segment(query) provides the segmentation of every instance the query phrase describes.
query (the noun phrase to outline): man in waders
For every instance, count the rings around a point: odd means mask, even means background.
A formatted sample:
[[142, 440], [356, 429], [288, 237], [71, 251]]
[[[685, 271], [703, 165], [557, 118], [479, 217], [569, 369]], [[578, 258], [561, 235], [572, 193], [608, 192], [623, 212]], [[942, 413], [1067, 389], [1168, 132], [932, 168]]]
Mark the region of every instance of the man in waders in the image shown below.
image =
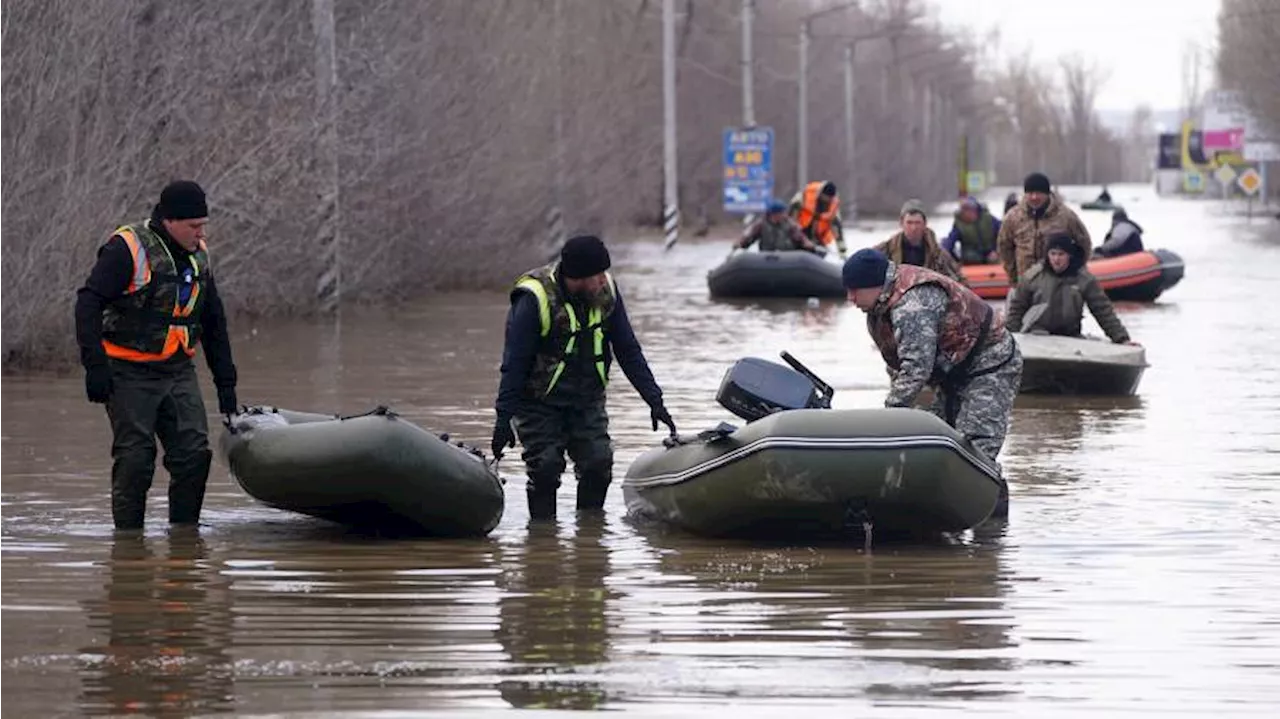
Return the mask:
[[205, 409], [192, 360], [197, 346], [203, 339], [206, 360], [214, 379], [221, 414], [235, 413], [237, 372], [233, 363], [224, 310], [215, 285], [205, 241], [208, 215], [204, 191], [195, 182], [179, 181], [166, 186], [149, 219], [117, 228], [99, 251], [97, 261], [84, 286], [78, 291], [75, 309], [76, 333], [86, 377], [86, 390], [89, 402], [105, 404], [113, 431], [112, 510], [115, 527], [123, 531], [143, 528], [147, 495], [153, 479], [157, 436], [164, 449], [164, 465], [169, 473], [169, 521], [176, 524], [195, 524], [199, 521], [211, 460]]
[[605, 391], [612, 359], [615, 355], [624, 373], [650, 408], [653, 431], [662, 422], [673, 435], [677, 431], [629, 321], [623, 299], [608, 269], [612, 262], [603, 241], [593, 236], [576, 236], [564, 244], [559, 261], [524, 274], [516, 282], [511, 294], [491, 450], [496, 457], [520, 440], [528, 476], [527, 494], [531, 519], [554, 519], [556, 494], [568, 455], [575, 465], [578, 510], [601, 511], [612, 476], [613, 454], [605, 404]]
[[[930, 410], [966, 437], [975, 448], [995, 463], [1005, 438], [1022, 371], [1022, 356], [1002, 317], [972, 291], [952, 279], [921, 267], [894, 264], [880, 250], [864, 249], [854, 253], [843, 266], [843, 280], [849, 299], [867, 314], [867, 328], [893, 375], [885, 406], [911, 408], [926, 385], [934, 389], [935, 398]], [[1002, 485], [995, 516], [1007, 515], [1008, 485]]]

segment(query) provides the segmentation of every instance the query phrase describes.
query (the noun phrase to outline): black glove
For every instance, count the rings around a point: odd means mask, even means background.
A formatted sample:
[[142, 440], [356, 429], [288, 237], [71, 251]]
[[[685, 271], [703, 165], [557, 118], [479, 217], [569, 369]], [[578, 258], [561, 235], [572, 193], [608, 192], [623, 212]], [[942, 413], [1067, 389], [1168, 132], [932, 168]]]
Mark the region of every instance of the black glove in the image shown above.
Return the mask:
[[89, 402], [103, 404], [107, 403], [113, 389], [113, 384], [109, 366], [104, 363], [87, 367], [85, 379], [87, 397]]
[[511, 420], [509, 417], [499, 416], [494, 427], [491, 445], [492, 454], [495, 458], [501, 455], [506, 447], [515, 447], [516, 439]]
[[653, 431], [657, 431], [659, 423], [665, 424], [669, 428], [671, 436], [676, 434], [676, 427], [670, 414], [663, 405], [659, 404], [651, 408], [651, 419]]
[[216, 387], [219, 409], [219, 413], [225, 415], [231, 415], [237, 413], [237, 398], [234, 385]]

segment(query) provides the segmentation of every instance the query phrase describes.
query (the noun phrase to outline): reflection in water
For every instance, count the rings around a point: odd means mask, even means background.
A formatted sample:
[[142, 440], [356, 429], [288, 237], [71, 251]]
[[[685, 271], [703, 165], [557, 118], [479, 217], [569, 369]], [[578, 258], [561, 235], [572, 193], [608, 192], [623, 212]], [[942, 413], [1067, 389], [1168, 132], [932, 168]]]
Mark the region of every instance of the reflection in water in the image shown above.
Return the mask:
[[1002, 454], [1002, 459], [1016, 492], [1025, 491], [1055, 494], [1081, 478], [1083, 468], [1072, 458], [1080, 453], [1110, 449], [1141, 430], [1145, 419], [1145, 402], [1140, 396], [1089, 398], [1021, 395], [1015, 403], [1015, 420], [1011, 425], [1010, 440]]
[[230, 711], [234, 694], [233, 662], [227, 652], [231, 642], [232, 622], [230, 588], [207, 563], [205, 541], [193, 530], [176, 530], [169, 536], [167, 556], [156, 551], [157, 539], [134, 535], [117, 535], [113, 540], [104, 597], [83, 602], [91, 630], [101, 635], [100, 643], [80, 649], [79, 670], [82, 680], [81, 711], [93, 715], [139, 713], [154, 716], [188, 716], [195, 712]]
[[602, 684], [586, 676], [595, 673], [607, 661], [610, 647], [608, 602], [616, 597], [605, 584], [610, 570], [609, 555], [601, 543], [607, 528], [603, 516], [579, 515], [576, 532], [572, 537], [559, 537], [555, 522], [530, 522], [527, 541], [503, 548], [505, 570], [500, 605], [499, 642], [518, 667], [498, 685], [503, 698], [516, 708], [592, 709], [601, 706], [608, 699]]
[[[738, 646], [755, 648], [751, 669], [759, 670], [778, 657], [806, 656], [816, 677], [823, 673], [816, 659], [832, 661], [831, 675], [843, 675], [839, 682], [870, 695], [904, 698], [935, 694], [994, 697], [1016, 693], [1013, 681], [1002, 676], [1026, 663], [1015, 661], [1018, 644], [1012, 637], [1015, 625], [1012, 611], [1006, 607], [1007, 569], [1003, 563], [1004, 525], [988, 526], [965, 541], [883, 546], [870, 554], [842, 545], [762, 547], [760, 543], [727, 544], [654, 529], [646, 539], [660, 553], [663, 575], [683, 578], [681, 586], [709, 597], [697, 613], [701, 631], [684, 630], [663, 638], [666, 642], [702, 644], [730, 634]], [[865, 665], [872, 658], [895, 667], [889, 680]], [[670, 650], [682, 656], [693, 650]]]

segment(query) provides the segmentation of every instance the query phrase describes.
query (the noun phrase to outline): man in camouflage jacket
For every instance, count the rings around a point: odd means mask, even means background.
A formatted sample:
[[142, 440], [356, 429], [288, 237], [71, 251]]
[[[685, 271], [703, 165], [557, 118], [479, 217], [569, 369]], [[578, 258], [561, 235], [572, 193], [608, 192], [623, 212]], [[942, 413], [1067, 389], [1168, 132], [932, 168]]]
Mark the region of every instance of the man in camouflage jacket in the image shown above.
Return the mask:
[[1038, 262], [1044, 259], [1047, 251], [1046, 242], [1049, 237], [1060, 234], [1069, 235], [1082, 250], [1086, 263], [1092, 254], [1092, 242], [1088, 231], [1077, 215], [1059, 198], [1051, 192], [1049, 179], [1041, 173], [1029, 174], [1024, 183], [1024, 198], [1006, 214], [997, 237], [997, 250], [1012, 287]]
[[[892, 263], [882, 252], [864, 248], [849, 258], [842, 272], [849, 299], [867, 314], [868, 329], [893, 375], [885, 406], [911, 408], [926, 385], [934, 388], [935, 400], [929, 409], [967, 438], [973, 447], [995, 463], [1008, 430], [1013, 402], [1019, 388], [1023, 361], [1017, 346], [998, 314], [980, 298], [958, 282], [927, 269]], [[1002, 487], [1000, 512], [1007, 511], [1007, 487]]]

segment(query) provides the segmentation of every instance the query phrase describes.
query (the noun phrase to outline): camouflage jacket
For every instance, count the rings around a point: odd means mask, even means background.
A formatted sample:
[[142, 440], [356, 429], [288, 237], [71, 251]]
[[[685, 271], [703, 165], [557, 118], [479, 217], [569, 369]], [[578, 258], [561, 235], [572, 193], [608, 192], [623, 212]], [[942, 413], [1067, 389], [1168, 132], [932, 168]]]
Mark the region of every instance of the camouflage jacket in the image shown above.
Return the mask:
[[1056, 196], [1051, 194], [1046, 205], [1039, 211], [1032, 209], [1026, 202], [1025, 198], [1007, 213], [1002, 223], [997, 239], [997, 250], [1011, 285], [1016, 285], [1018, 280], [1047, 255], [1047, 242], [1050, 236], [1061, 233], [1071, 236], [1084, 251], [1084, 261], [1088, 261], [1092, 253], [1092, 242], [1088, 231], [1077, 215]]
[[[965, 283], [963, 274], [955, 260], [949, 253], [943, 251], [940, 246], [933, 230], [926, 228], [923, 240], [924, 262], [923, 267], [948, 277], [961, 283]], [[885, 254], [893, 262], [900, 265], [904, 264], [904, 245], [906, 241], [904, 232], [900, 231], [873, 248]]]
[[991, 310], [986, 303], [960, 284], [931, 271], [891, 263], [883, 292], [867, 318], [869, 331], [893, 375], [890, 391], [885, 403], [887, 407], [910, 407], [925, 386], [940, 384], [974, 352], [979, 352], [1003, 341], [1007, 336], [1001, 316], [992, 316], [985, 342], [978, 346], [981, 327]]
[[762, 217], [757, 219], [747, 228], [738, 244], [742, 248], [748, 248], [758, 240], [760, 251], [782, 251], [807, 249], [813, 246], [796, 222], [787, 216], [780, 223], [772, 223]]
[[[1086, 304], [1103, 330], [1113, 342], [1122, 343], [1129, 341], [1129, 335], [1114, 311], [1114, 307], [1095, 277], [1082, 268], [1072, 276], [1057, 275], [1042, 262], [1032, 268], [1015, 289], [1010, 298], [1006, 323], [1010, 330], [1026, 332], [1040, 330], [1055, 335], [1080, 336], [1083, 311]], [[1037, 305], [1044, 305], [1033, 317], [1028, 317], [1028, 310]]]

